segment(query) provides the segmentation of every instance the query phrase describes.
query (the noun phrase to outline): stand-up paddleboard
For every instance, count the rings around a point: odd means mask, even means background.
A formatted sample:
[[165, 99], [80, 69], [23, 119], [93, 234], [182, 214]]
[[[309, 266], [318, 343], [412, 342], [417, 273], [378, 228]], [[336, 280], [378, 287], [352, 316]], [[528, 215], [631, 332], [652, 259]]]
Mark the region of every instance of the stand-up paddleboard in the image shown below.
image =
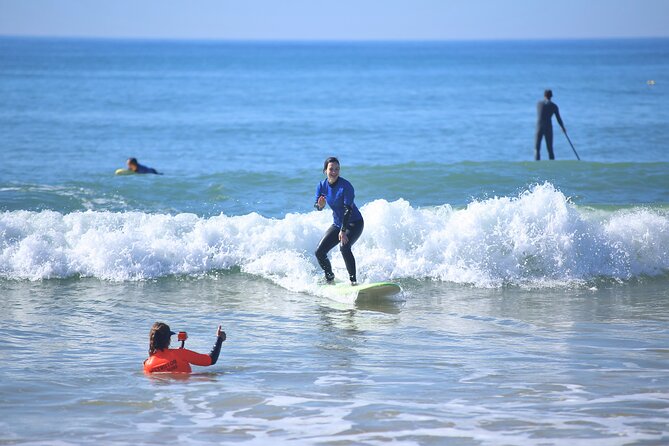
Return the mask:
[[364, 283], [353, 286], [348, 283], [342, 282], [333, 285], [327, 284], [321, 285], [320, 289], [326, 297], [343, 302], [357, 302], [373, 300], [395, 300], [401, 296], [401, 288], [398, 284], [390, 282], [386, 282]]
[[115, 171], [115, 175], [130, 175], [135, 174], [135, 172], [128, 169], [127, 169], [120, 168]]

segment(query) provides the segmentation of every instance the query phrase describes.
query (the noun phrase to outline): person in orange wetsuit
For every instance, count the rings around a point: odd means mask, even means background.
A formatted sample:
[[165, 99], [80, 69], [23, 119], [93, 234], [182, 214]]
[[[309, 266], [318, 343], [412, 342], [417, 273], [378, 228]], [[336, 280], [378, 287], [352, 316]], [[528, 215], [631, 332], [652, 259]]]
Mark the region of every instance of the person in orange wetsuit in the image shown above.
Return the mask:
[[222, 342], [226, 339], [226, 335], [219, 324], [216, 335], [217, 337], [216, 343], [209, 354], [202, 354], [182, 347], [177, 349], [170, 349], [171, 336], [177, 333], [172, 332], [167, 324], [160, 322], [156, 322], [152, 327], [149, 338], [149, 358], [144, 361], [144, 369], [145, 373], [191, 373], [191, 364], [202, 366], [207, 366], [214, 365], [217, 361], [221, 350]]

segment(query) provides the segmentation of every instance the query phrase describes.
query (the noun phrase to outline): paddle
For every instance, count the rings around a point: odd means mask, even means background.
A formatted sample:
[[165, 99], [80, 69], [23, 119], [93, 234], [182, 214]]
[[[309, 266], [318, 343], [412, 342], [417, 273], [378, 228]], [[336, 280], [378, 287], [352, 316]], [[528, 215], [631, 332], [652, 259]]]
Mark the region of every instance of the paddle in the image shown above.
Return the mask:
[[565, 129], [563, 128], [562, 127], [563, 132], [565, 135], [568, 141], [578, 160], [580, 161], [580, 158], [573, 145]]

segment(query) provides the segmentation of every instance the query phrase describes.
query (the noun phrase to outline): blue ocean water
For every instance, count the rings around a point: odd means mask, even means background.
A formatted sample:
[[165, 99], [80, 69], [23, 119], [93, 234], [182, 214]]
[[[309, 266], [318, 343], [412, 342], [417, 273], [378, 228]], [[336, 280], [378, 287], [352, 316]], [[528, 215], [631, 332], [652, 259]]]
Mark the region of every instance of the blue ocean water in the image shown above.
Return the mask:
[[[0, 442], [71, 444], [94, 443], [149, 444], [158, 431], [168, 440], [190, 443], [421, 444], [451, 441], [461, 444], [661, 444], [668, 440], [669, 238], [669, 40], [454, 42], [190, 42], [0, 38], [0, 285], [6, 309], [0, 318], [1, 354], [7, 365], [0, 374]], [[313, 195], [326, 156], [340, 157], [343, 177], [352, 182], [367, 225], [355, 251], [360, 281], [395, 280], [405, 289], [403, 302], [366, 305], [331, 301], [319, 291], [320, 272], [312, 253], [331, 217], [313, 210]], [[218, 322], [229, 332], [220, 363], [189, 380], [149, 379], [141, 373], [148, 331], [155, 319], [189, 330], [193, 349], [207, 350]], [[536, 103], [550, 87], [581, 162], [559, 130], [555, 135], [556, 161], [533, 161]], [[131, 155], [164, 175], [114, 176]], [[344, 262], [336, 249], [331, 255], [336, 274], [344, 278]], [[79, 423], [63, 428], [64, 416], [75, 416]]]

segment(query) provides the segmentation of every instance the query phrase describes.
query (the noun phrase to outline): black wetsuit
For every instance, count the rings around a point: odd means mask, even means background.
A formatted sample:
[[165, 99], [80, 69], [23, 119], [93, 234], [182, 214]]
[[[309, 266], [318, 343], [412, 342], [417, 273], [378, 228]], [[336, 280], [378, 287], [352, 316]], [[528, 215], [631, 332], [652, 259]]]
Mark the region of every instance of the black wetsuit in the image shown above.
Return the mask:
[[542, 137], [545, 137], [549, 159], [554, 160], [553, 143], [553, 139], [552, 116], [555, 115], [558, 123], [563, 130], [564, 128], [563, 122], [560, 116], [558, 106], [550, 100], [542, 100], [537, 105], [537, 127], [535, 141], [535, 160], [540, 160], [540, 150]]
[[156, 169], [145, 166], [138, 163], [137, 165], [137, 169], [134, 173], [141, 174], [159, 174], [159, 173]]
[[[330, 262], [327, 256], [328, 252], [340, 243], [339, 236], [340, 228], [332, 224], [326, 232], [321, 240], [315, 253], [320, 266], [324, 271], [326, 276], [326, 280], [330, 281], [334, 279], [334, 276]], [[363, 232], [364, 224], [364, 220], [360, 220], [349, 224], [346, 232], [348, 240], [347, 244], [341, 244], [340, 249], [351, 282], [356, 282], [356, 266], [355, 259], [351, 250], [351, 247], [357, 240]]]

